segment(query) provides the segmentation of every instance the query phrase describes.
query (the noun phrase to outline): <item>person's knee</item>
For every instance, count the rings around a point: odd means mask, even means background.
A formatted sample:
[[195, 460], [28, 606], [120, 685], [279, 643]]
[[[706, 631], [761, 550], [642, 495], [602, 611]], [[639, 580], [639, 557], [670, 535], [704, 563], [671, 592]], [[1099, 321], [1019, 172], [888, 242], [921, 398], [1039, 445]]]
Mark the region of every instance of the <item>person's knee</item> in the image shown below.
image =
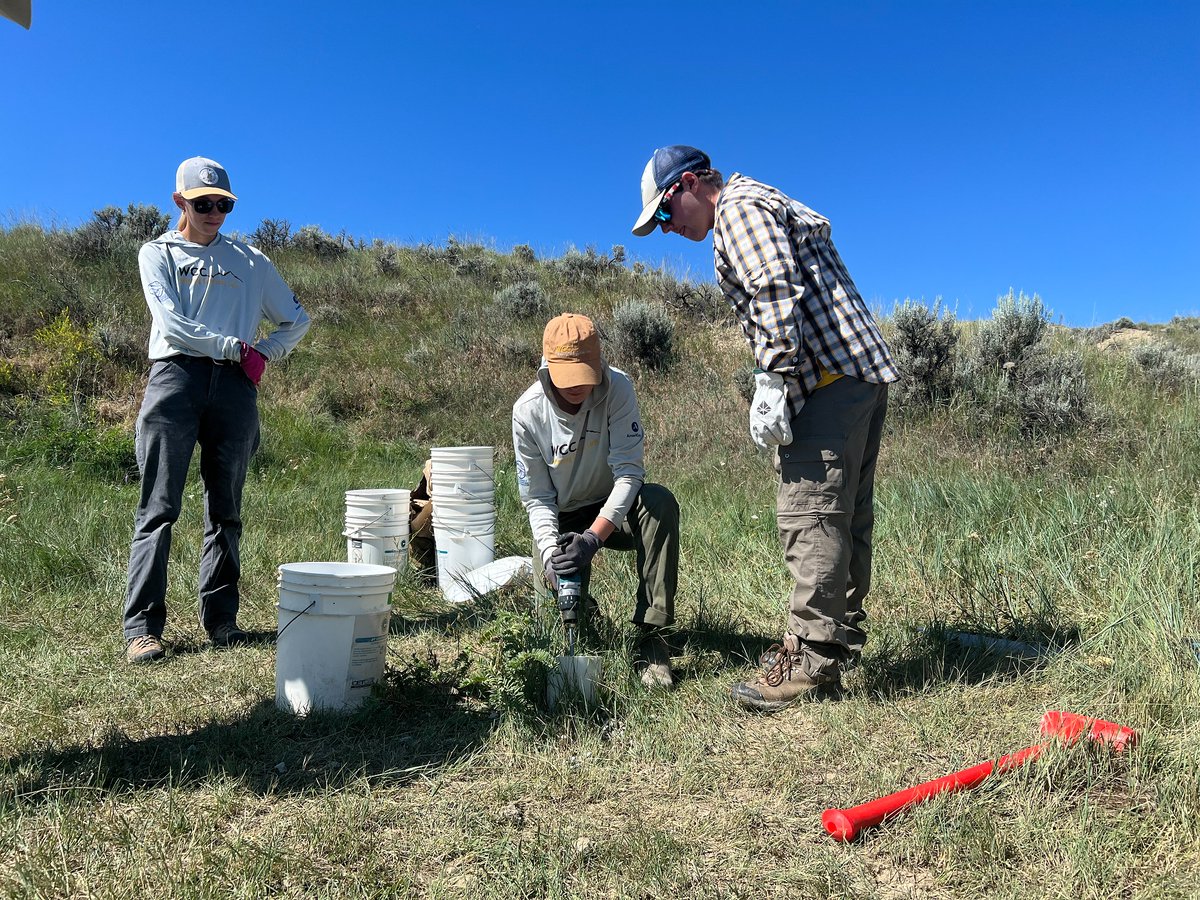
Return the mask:
[[643, 507], [649, 515], [661, 523], [678, 525], [680, 514], [678, 502], [670, 490], [660, 484], [648, 483], [643, 485], [640, 494]]

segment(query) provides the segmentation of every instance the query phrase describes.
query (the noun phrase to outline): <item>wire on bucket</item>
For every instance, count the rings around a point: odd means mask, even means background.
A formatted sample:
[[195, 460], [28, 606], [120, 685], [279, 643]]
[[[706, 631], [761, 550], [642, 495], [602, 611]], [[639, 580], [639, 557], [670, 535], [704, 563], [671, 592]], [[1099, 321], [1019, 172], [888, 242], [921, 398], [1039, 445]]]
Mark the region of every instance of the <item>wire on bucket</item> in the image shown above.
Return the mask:
[[306, 608], [296, 613], [296, 614], [284, 627], [280, 629], [276, 637], [276, 641], [278, 642], [278, 640], [291, 624], [313, 607], [317, 603], [317, 599], [315, 597]]

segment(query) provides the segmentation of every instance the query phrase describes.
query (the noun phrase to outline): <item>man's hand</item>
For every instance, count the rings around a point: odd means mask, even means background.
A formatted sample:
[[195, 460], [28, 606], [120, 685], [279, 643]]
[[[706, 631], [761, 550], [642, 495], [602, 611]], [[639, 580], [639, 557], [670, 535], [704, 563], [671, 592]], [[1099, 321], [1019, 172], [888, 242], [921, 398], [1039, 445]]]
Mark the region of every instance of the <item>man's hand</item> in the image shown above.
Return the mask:
[[790, 444], [792, 440], [787, 400], [787, 390], [782, 376], [776, 373], [755, 371], [756, 390], [751, 403], [749, 420], [751, 438], [759, 449], [766, 451], [776, 446]]
[[266, 357], [261, 352], [242, 341], [241, 346], [241, 359], [240, 364], [243, 371], [255, 386], [258, 385], [265, 369]]
[[558, 577], [577, 575], [581, 574], [601, 547], [601, 538], [589, 529], [581, 533], [567, 532], [560, 535], [557, 541], [558, 547], [550, 557], [550, 568]]

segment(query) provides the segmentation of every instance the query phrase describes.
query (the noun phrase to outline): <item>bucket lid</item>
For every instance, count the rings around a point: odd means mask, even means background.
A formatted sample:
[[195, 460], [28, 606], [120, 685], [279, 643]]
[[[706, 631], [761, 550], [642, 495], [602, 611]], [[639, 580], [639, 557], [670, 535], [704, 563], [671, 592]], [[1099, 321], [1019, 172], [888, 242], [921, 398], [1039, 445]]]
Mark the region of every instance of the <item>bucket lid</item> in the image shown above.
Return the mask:
[[365, 588], [389, 586], [394, 583], [396, 572], [392, 567], [360, 563], [336, 562], [300, 562], [283, 564], [278, 567], [282, 582], [289, 584], [315, 586], [357, 586]]

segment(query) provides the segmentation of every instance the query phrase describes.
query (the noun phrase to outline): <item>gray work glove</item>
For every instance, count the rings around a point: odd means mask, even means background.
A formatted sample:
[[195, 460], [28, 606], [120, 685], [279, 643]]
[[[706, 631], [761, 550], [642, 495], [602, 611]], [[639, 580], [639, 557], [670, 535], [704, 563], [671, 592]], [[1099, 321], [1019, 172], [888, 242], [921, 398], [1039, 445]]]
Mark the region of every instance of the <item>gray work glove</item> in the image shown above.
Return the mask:
[[558, 546], [550, 558], [550, 568], [560, 577], [581, 574], [601, 547], [601, 539], [589, 529], [582, 533], [568, 532], [561, 534], [556, 542]]
[[781, 374], [756, 370], [755, 375], [756, 389], [751, 403], [749, 421], [751, 438], [759, 449], [767, 451], [776, 446], [790, 444], [792, 440], [787, 399], [787, 389]]

